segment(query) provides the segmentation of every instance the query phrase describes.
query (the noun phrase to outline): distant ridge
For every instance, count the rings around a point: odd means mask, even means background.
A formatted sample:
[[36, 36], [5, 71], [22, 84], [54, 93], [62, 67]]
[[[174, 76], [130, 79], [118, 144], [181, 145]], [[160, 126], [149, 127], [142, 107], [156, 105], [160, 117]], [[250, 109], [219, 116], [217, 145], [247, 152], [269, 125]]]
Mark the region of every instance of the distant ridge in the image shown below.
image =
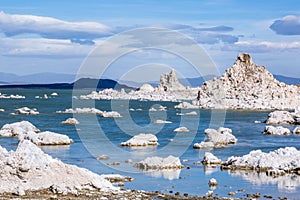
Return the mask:
[[295, 78], [279, 75], [274, 75], [274, 76], [278, 81], [283, 82], [289, 85], [300, 85], [300, 78]]
[[97, 86], [97, 89], [101, 89], [114, 88], [118, 90], [122, 89], [136, 89], [123, 84], [120, 84], [116, 81], [109, 79], [103, 79], [97, 80], [99, 79], [84, 78], [82, 78], [72, 83], [62, 83], [42, 84], [22, 84], [4, 85], [0, 85], [0, 88], [20, 88], [37, 89], [41, 88], [42, 90], [43, 88], [50, 89], [73, 89], [74, 85], [78, 89], [95, 89], [95, 86]]

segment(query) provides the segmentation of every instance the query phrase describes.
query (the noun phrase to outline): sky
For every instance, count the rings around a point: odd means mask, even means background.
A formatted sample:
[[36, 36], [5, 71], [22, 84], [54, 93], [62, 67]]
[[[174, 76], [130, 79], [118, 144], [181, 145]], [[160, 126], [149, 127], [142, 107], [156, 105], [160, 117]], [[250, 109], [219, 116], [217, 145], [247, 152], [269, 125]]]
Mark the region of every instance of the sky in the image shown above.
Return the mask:
[[[156, 74], [174, 67], [180, 69], [183, 77], [195, 77], [199, 74], [192, 70], [191, 63], [186, 58], [192, 59], [198, 56], [200, 63], [204, 54], [208, 56], [221, 74], [234, 63], [236, 56], [240, 53], [249, 53], [256, 64], [266, 66], [271, 73], [300, 78], [300, 0], [254, 0], [250, 1], [226, 0], [195, 0], [177, 1], [163, 0], [134, 1], [118, 0], [61, 1], [56, 0], [46, 1], [33, 0], [29, 1], [13, 0], [0, 0], [0, 72], [12, 73], [22, 75], [45, 72], [72, 74], [85, 73], [89, 75], [94, 73], [82, 70], [89, 61], [89, 56], [99, 48], [97, 59], [94, 59], [94, 67], [101, 65], [106, 60], [113, 58], [111, 67], [105, 71], [105, 76], [113, 78], [126, 77], [130, 79], [141, 71], [148, 72], [138, 76], [139, 80], [145, 80], [151, 71], [147, 70], [151, 65], [156, 69], [161, 69]], [[148, 31], [148, 27], [170, 30], [171, 35]], [[192, 40], [204, 50], [199, 52], [189, 47], [194, 45], [180, 37], [185, 37]], [[127, 53], [116, 60], [114, 56]], [[203, 71], [202, 75], [209, 74], [209, 70]], [[144, 49], [152, 45], [156, 49]], [[98, 71], [94, 76], [99, 76]], [[134, 35], [128, 35], [128, 31]], [[180, 51], [180, 55], [175, 52]], [[143, 66], [145, 70], [140, 70]]]

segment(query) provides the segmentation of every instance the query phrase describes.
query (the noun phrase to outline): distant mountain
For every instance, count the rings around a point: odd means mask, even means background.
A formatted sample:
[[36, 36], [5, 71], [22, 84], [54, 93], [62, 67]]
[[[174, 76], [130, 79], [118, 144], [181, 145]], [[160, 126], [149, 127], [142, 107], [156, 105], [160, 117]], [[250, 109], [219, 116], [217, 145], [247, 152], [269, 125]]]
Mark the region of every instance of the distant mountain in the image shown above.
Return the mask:
[[7, 84], [43, 84], [62, 83], [71, 83], [75, 81], [76, 75], [70, 74], [50, 73], [39, 73], [27, 75], [20, 76], [15, 74], [9, 73], [0, 72], [0, 82], [4, 82]]
[[72, 83], [63, 83], [43, 84], [18, 84], [0, 85], [0, 88], [24, 88], [37, 89], [41, 88], [54, 89], [73, 89], [74, 85], [77, 89], [94, 89], [96, 85], [98, 90], [102, 89], [113, 88], [119, 90], [123, 88], [126, 89], [136, 89], [132, 87], [128, 87], [127, 85], [120, 84], [117, 82], [113, 80], [109, 79], [99, 79], [101, 80], [95, 79], [86, 78], [82, 78]]
[[280, 75], [274, 75], [274, 76], [278, 81], [283, 82], [290, 85], [300, 85], [300, 78], [296, 78], [288, 77]]

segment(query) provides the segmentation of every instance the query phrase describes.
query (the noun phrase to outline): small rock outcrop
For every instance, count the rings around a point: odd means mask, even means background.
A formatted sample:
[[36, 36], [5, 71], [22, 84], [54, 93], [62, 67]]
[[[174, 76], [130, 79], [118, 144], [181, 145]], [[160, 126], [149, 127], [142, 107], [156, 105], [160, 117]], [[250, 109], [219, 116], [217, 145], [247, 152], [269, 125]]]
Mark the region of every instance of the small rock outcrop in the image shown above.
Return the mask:
[[174, 69], [172, 69], [170, 73], [163, 74], [160, 78], [160, 83], [158, 87], [159, 90], [162, 91], [176, 91], [185, 90], [186, 88], [181, 84], [179, 82]]
[[233, 169], [246, 170], [265, 171], [270, 172], [270, 175], [276, 171], [281, 173], [297, 173], [300, 166], [300, 151], [293, 147], [286, 147], [271, 151], [268, 153], [263, 152], [260, 150], [255, 150], [250, 152], [250, 153], [243, 156], [232, 156], [227, 159], [222, 165], [222, 169]]
[[227, 69], [225, 73], [219, 78], [215, 78], [209, 81], [206, 81], [201, 88], [199, 101], [194, 101], [193, 105], [199, 105], [206, 108], [219, 108], [242, 109], [281, 109], [283, 110], [292, 109], [299, 105], [300, 95], [300, 88], [293, 85], [288, 85], [275, 79], [271, 73], [267, 71], [266, 67], [262, 66], [259, 66], [253, 62], [249, 54], [239, 54], [233, 66]]
[[139, 91], [148, 92], [153, 92], [154, 91], [154, 87], [153, 87], [149, 84], [143, 84], [139, 89]]
[[39, 114], [39, 113], [36, 108], [31, 108], [33, 109], [26, 107], [21, 107], [23, 108], [16, 109], [18, 115], [19, 114], [25, 114], [30, 115], [28, 114], [32, 115], [36, 115]]
[[72, 125], [76, 124], [79, 124], [79, 121], [75, 118], [70, 118], [66, 119], [67, 120], [60, 122], [63, 124], [74, 124]]
[[13, 151], [8, 152], [5, 148], [0, 147], [0, 172], [1, 176], [0, 183], [0, 194], [9, 193], [21, 195], [25, 195], [29, 191], [35, 191], [47, 189], [55, 193], [69, 194], [68, 193], [76, 194], [81, 190], [93, 190], [97, 189], [105, 191], [119, 190], [103, 177], [85, 169], [72, 165], [65, 164], [58, 159], [54, 159], [50, 156], [46, 154], [38, 147], [28, 140], [22, 140], [19, 144], [15, 152]]
[[179, 169], [183, 168], [183, 165], [181, 163], [179, 157], [169, 156], [165, 158], [157, 157], [149, 157], [135, 164], [135, 167], [139, 168], [143, 170], [156, 169]]
[[285, 125], [294, 124], [300, 124], [300, 113], [297, 108], [294, 112], [284, 111], [274, 111], [270, 113], [269, 114], [267, 120], [264, 122], [267, 124], [281, 124]]
[[179, 127], [175, 129], [174, 132], [190, 132], [190, 130], [188, 128], [184, 127]]
[[63, 111], [56, 111], [56, 113], [65, 114], [69, 113], [74, 114], [96, 114], [102, 117], [107, 118], [118, 118], [122, 116], [117, 112], [115, 111], [102, 111], [98, 109], [94, 108], [77, 108], [73, 109], [71, 108]]
[[73, 141], [72, 139], [71, 139], [66, 135], [56, 133], [48, 131], [41, 132], [41, 131], [28, 121], [20, 121], [22, 122], [17, 122], [9, 124], [5, 124], [1, 129], [0, 132], [0, 136], [7, 137], [18, 137], [19, 141], [25, 140], [29, 140], [35, 144], [38, 145], [68, 145], [74, 142]]
[[268, 135], [287, 135], [291, 134], [291, 131], [287, 128], [285, 128], [281, 126], [266, 126], [264, 129], [263, 134]]
[[237, 139], [235, 137], [232, 133], [232, 130], [228, 128], [221, 127], [217, 130], [213, 129], [205, 129], [206, 139], [200, 143], [196, 143], [192, 146], [197, 149], [210, 148], [222, 148], [228, 145], [229, 144], [233, 144], [237, 143]]
[[203, 157], [202, 163], [205, 165], [218, 165], [222, 163], [222, 161], [211, 153], [209, 152], [205, 152], [204, 159]]
[[152, 134], [146, 134], [142, 133], [133, 137], [127, 141], [120, 144], [122, 146], [154, 146], [159, 145], [158, 140], [156, 136]]

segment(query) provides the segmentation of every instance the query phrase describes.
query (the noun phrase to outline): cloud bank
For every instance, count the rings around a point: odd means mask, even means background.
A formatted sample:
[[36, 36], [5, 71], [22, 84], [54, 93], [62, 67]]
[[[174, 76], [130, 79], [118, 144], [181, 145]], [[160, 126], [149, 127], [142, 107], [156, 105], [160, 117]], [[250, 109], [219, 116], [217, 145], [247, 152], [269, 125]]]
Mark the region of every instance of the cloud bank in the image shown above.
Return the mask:
[[279, 20], [274, 21], [270, 28], [271, 29], [275, 32], [280, 35], [300, 35], [300, 16], [290, 15], [288, 15]]
[[44, 38], [53, 39], [72, 39], [76, 42], [77, 40], [82, 41], [79, 39], [91, 40], [102, 37], [107, 36], [112, 34], [112, 29], [109, 27], [100, 23], [94, 22], [73, 22], [63, 21], [55, 18], [39, 16], [29, 15], [13, 15], [0, 12], [0, 29], [7, 37], [14, 36], [24, 34], [35, 34], [40, 36]]

